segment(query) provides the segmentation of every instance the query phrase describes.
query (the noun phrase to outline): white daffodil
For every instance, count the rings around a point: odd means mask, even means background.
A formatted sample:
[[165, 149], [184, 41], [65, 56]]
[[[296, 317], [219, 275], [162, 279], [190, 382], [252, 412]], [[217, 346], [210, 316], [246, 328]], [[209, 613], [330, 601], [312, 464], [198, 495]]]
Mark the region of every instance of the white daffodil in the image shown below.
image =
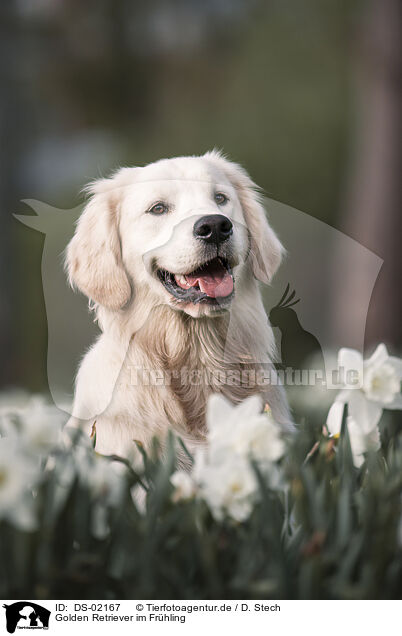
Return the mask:
[[3, 438], [0, 439], [0, 519], [4, 518], [15, 525], [27, 530], [32, 530], [35, 526], [35, 519], [33, 505], [33, 501], [31, 489], [35, 484], [39, 476], [35, 467], [20, 451], [14, 440]]
[[389, 356], [386, 348], [384, 344], [380, 344], [370, 358], [363, 363], [363, 390], [368, 400], [382, 404], [384, 408], [391, 409], [402, 409], [401, 385], [402, 375], [402, 360], [395, 357]]
[[214, 393], [208, 401], [207, 412], [208, 439], [211, 459], [216, 461], [228, 454], [251, 458], [262, 463], [276, 462], [283, 455], [285, 446], [280, 433], [280, 429], [273, 419], [270, 413], [262, 413], [262, 402], [259, 396], [251, 396], [237, 406], [233, 406], [227, 399], [220, 395]]
[[93, 535], [99, 539], [103, 539], [108, 536], [110, 529], [108, 523], [108, 518], [110, 513], [110, 509], [118, 507], [122, 500], [124, 489], [125, 472], [126, 470], [124, 466], [115, 462], [111, 462], [101, 456], [96, 454], [92, 450], [86, 450], [86, 458], [82, 453], [87, 449], [82, 449], [82, 452], [77, 455], [82, 459], [77, 466], [78, 475], [81, 483], [88, 488], [90, 494], [93, 500], [93, 504], [91, 510], [91, 530]]
[[28, 403], [32, 396], [32, 395], [22, 389], [16, 388], [12, 388], [8, 390], [0, 392], [0, 417], [4, 416], [22, 409], [26, 409]]
[[384, 409], [402, 409], [401, 387], [402, 371], [402, 361], [395, 357], [389, 356], [385, 344], [380, 344], [368, 360], [363, 360], [362, 356], [358, 351], [350, 349], [341, 349], [338, 358], [338, 364], [345, 374], [354, 370], [356, 389], [346, 378], [344, 388], [335, 400], [349, 404], [349, 413], [358, 423], [371, 430], [378, 422]]
[[170, 480], [174, 488], [174, 491], [172, 495], [172, 502], [184, 501], [192, 499], [196, 494], [197, 489], [194, 480], [190, 474], [182, 470], [179, 470], [171, 475]]
[[204, 464], [202, 469], [198, 468], [197, 474], [201, 493], [215, 518], [220, 521], [226, 514], [235, 520], [241, 522], [247, 519], [251, 514], [255, 500], [258, 486], [255, 475], [248, 461], [237, 456], [220, 464]]
[[108, 506], [117, 507], [120, 503], [123, 490], [125, 467], [119, 464], [116, 465], [103, 457], [90, 451], [91, 455], [85, 461], [81, 461], [77, 467], [80, 480], [88, 489], [94, 499], [103, 505]]
[[30, 408], [26, 412], [21, 415], [21, 437], [25, 447], [29, 450], [41, 454], [47, 452], [56, 446], [61, 440], [61, 430], [66, 418], [65, 414], [55, 407], [38, 400], [32, 400]]
[[269, 412], [262, 413], [262, 399], [258, 396], [250, 397], [237, 406], [232, 405], [225, 397], [215, 394], [210, 397], [207, 408], [208, 447], [197, 452], [192, 474], [193, 479], [198, 485], [200, 493], [207, 503], [216, 519], [221, 519], [225, 514], [237, 521], [243, 521], [248, 518], [258, 497], [258, 484], [251, 460], [256, 462], [265, 475], [269, 476], [270, 485], [275, 487], [281, 482], [275, 463], [282, 457], [285, 447], [278, 427]]
[[60, 440], [61, 429], [66, 419], [66, 415], [53, 405], [49, 404], [42, 395], [33, 395], [20, 400], [15, 405], [11, 404], [4, 399], [0, 403], [1, 430], [4, 435], [11, 438], [18, 438], [19, 443], [28, 453], [39, 454], [44, 454], [56, 446]]
[[[380, 436], [378, 428], [376, 426], [372, 429], [366, 429], [358, 424], [351, 416], [347, 416], [346, 421], [350, 442], [354, 465], [359, 468], [364, 462], [364, 454], [369, 451], [377, 451], [380, 447]], [[336, 438], [341, 434], [341, 426], [345, 405], [341, 402], [335, 402], [330, 409], [327, 420], [327, 427], [330, 434]]]
[[[362, 356], [358, 351], [351, 349], [341, 349], [338, 358], [338, 365], [344, 376], [344, 387], [337, 396], [335, 402], [330, 408], [327, 419], [327, 428], [332, 435], [339, 435], [345, 406], [348, 405], [348, 415], [347, 424], [350, 437], [352, 450], [356, 465], [360, 465], [363, 460], [363, 453], [370, 449], [378, 449], [380, 445], [378, 425], [383, 409], [402, 409], [402, 399], [400, 390], [402, 375], [402, 362], [399, 358], [389, 356], [385, 344], [380, 344], [368, 360], [363, 360]], [[353, 371], [353, 381], [349, 375]]]

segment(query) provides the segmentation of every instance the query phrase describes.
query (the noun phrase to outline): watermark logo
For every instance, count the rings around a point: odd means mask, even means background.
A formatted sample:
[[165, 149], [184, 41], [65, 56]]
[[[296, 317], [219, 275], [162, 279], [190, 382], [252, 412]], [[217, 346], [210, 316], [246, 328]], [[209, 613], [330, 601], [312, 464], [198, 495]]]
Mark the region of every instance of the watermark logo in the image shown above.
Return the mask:
[[[230, 311], [220, 371], [201, 368], [161, 369], [133, 368], [127, 359], [131, 385], [232, 384], [242, 386], [254, 383], [259, 386], [280, 383], [290, 386], [318, 385], [330, 389], [339, 389], [344, 381], [351, 388], [358, 388], [362, 377], [362, 369], [339, 369], [334, 352], [343, 346], [362, 352], [364, 348], [365, 327], [370, 299], [382, 262], [380, 258], [343, 233], [305, 213], [267, 198], [265, 204], [272, 225], [286, 247], [287, 255], [270, 286], [261, 286], [262, 299], [275, 336], [277, 353], [274, 365], [270, 364], [271, 359], [264, 347], [252, 352], [247, 350], [243, 358], [259, 364], [254, 368], [251, 363], [232, 369], [231, 364], [238, 349], [238, 317], [238, 309]], [[15, 217], [25, 225], [46, 235], [41, 268], [48, 327], [47, 373], [50, 392], [57, 406], [71, 414], [73, 382], [82, 354], [100, 333], [88, 314], [88, 300], [81, 294], [75, 293], [67, 284], [62, 255], [73, 234], [82, 209], [60, 210], [31, 199], [27, 203], [36, 214]], [[155, 252], [166, 254], [174, 261], [177, 250], [182, 247], [181, 221], [161, 237], [161, 244], [147, 251], [139, 244], [138, 253], [151, 262]], [[344, 286], [350, 275], [346, 265], [352, 261], [364, 274], [358, 290]], [[146, 313], [156, 308], [144, 304], [141, 324], [134, 324], [137, 332], [147, 323]], [[240, 236], [246, 230], [238, 223], [234, 226]], [[161, 283], [152, 279], [153, 291]], [[118, 382], [119, 370], [115, 371], [114, 385]], [[204, 276], [203, 286], [212, 282]], [[235, 293], [239, 299], [239, 288], [235, 286]], [[179, 293], [189, 292], [182, 287]]]
[[4, 605], [6, 616], [6, 626], [7, 632], [11, 634], [15, 633], [16, 629], [48, 629], [49, 625], [49, 620], [51, 612], [47, 609], [37, 604], [30, 601], [20, 601], [9, 605], [5, 604]]

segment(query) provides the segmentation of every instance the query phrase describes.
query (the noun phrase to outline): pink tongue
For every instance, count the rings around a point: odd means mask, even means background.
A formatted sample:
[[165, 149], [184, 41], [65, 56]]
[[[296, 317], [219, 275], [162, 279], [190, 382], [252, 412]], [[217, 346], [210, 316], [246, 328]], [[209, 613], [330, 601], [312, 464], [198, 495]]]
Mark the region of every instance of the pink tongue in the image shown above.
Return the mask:
[[232, 276], [222, 264], [219, 260], [215, 260], [206, 267], [204, 272], [202, 269], [200, 275], [186, 275], [187, 282], [192, 286], [194, 286], [198, 283], [200, 290], [208, 296], [213, 298], [222, 297], [227, 297], [232, 293], [234, 285]]

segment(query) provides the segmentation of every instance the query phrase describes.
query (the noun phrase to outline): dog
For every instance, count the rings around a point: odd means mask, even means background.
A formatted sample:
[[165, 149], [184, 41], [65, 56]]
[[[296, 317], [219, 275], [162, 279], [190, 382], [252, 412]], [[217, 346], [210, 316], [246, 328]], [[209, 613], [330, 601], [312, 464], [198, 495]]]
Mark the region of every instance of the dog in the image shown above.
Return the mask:
[[[66, 267], [70, 284], [88, 297], [103, 332], [81, 361], [76, 380], [74, 405], [70, 425], [82, 427], [89, 435], [96, 430], [96, 450], [101, 453], [126, 455], [136, 440], [147, 450], [154, 435], [164, 440], [169, 427], [192, 447], [204, 443], [206, 431], [205, 415], [208, 395], [218, 391], [235, 405], [254, 393], [260, 393], [284, 431], [291, 431], [292, 423], [283, 389], [274, 379], [275, 339], [262, 303], [259, 283], [269, 284], [281, 261], [285, 249], [268, 223], [257, 187], [243, 168], [214, 150], [203, 155], [163, 159], [143, 167], [121, 168], [109, 178], [100, 179], [86, 187], [90, 198], [78, 221], [75, 233], [66, 250]], [[270, 373], [270, 383], [255, 380], [262, 369]], [[246, 371], [248, 382], [241, 381]]]

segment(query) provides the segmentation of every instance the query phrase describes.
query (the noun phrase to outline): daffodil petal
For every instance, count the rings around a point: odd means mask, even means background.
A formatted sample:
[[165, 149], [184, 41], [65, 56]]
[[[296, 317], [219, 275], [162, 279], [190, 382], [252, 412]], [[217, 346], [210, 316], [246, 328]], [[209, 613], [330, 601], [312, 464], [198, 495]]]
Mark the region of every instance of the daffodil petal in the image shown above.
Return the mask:
[[332, 405], [328, 413], [326, 424], [328, 430], [331, 435], [339, 435], [341, 428], [343, 414], [345, 406], [344, 402], [339, 402], [335, 401]]
[[209, 399], [207, 405], [207, 411], [206, 416], [208, 428], [212, 428], [216, 422], [226, 421], [232, 417], [233, 409], [233, 405], [223, 396], [219, 394], [212, 394]]
[[399, 379], [402, 380], [402, 359], [397, 358], [397, 357], [392, 356], [388, 358], [388, 363], [392, 365], [398, 375]]
[[261, 395], [252, 395], [244, 400], [237, 406], [236, 410], [236, 414], [242, 417], [252, 416], [261, 413], [263, 404]]
[[347, 348], [343, 348], [339, 350], [338, 359], [338, 366], [340, 370], [342, 369], [346, 379], [349, 371], [357, 372], [360, 384], [362, 380], [363, 368], [363, 358], [361, 353], [356, 350]]
[[388, 352], [386, 347], [383, 343], [378, 345], [376, 349], [373, 353], [370, 358], [365, 361], [365, 365], [369, 366], [373, 365], [377, 366], [381, 365], [386, 362], [389, 358]]
[[375, 402], [366, 399], [362, 392], [358, 390], [351, 392], [352, 395], [348, 403], [348, 410], [349, 414], [365, 434], [369, 433], [377, 426], [382, 414], [382, 406]]

